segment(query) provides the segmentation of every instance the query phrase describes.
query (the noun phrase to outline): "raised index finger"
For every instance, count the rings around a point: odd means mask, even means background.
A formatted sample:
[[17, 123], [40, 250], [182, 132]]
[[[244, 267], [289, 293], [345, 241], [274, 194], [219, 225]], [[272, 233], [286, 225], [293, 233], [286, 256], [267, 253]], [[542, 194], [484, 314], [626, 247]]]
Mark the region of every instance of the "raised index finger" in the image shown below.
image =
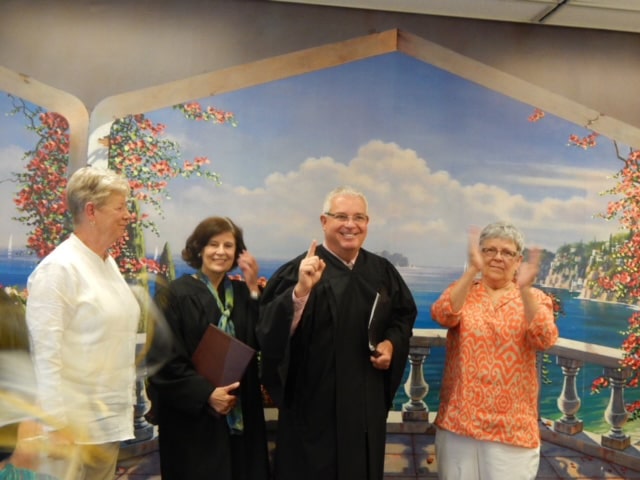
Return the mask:
[[315, 256], [315, 252], [317, 243], [315, 239], [312, 241], [307, 253], [306, 258], [309, 258]]

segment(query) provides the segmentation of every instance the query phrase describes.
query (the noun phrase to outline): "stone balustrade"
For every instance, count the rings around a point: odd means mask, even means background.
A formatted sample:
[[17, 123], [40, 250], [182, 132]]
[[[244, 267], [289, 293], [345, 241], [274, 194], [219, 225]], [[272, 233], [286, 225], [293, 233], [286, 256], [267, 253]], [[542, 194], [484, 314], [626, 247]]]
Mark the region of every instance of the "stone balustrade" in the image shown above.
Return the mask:
[[[560, 416], [556, 421], [540, 420], [541, 440], [568, 447], [594, 457], [598, 457], [635, 470], [640, 471], [640, 449], [631, 442], [631, 436], [624, 432], [628, 414], [625, 408], [624, 386], [631, 373], [629, 367], [621, 368], [622, 350], [561, 338], [555, 345], [544, 353], [550, 357], [555, 357], [555, 364], [561, 369], [563, 380], [562, 391], [556, 400]], [[388, 433], [434, 434], [432, 423], [435, 414], [430, 412], [425, 400], [429, 392], [429, 379], [424, 376], [425, 366], [433, 348], [446, 348], [446, 329], [414, 329], [408, 361], [409, 373], [404, 388], [408, 400], [402, 407], [402, 412], [390, 411], [387, 429]], [[576, 385], [577, 375], [585, 364], [602, 366], [602, 375], [610, 380], [610, 399], [602, 416], [611, 428], [607, 434], [599, 436], [584, 430], [583, 422], [579, 417], [581, 402]], [[273, 408], [265, 408], [268, 425], [272, 430], [277, 423], [277, 411]], [[146, 445], [150, 441], [135, 441], [125, 447], [137, 454], [141, 445]], [[541, 376], [543, 368], [538, 368]], [[137, 431], [141, 427], [136, 423]], [[145, 424], [145, 433], [149, 427]]]
[[[555, 345], [544, 353], [550, 357], [555, 357], [555, 363], [562, 370], [563, 380], [562, 392], [557, 400], [560, 418], [552, 422], [541, 421], [541, 437], [545, 440], [583, 451], [587, 454], [613, 460], [617, 463], [638, 470], [640, 469], [640, 451], [635, 445], [631, 445], [631, 436], [625, 433], [624, 427], [629, 415], [625, 408], [624, 386], [631, 373], [630, 367], [622, 367], [620, 362], [623, 357], [621, 350], [583, 342], [560, 338]], [[409, 358], [410, 372], [404, 387], [405, 392], [409, 399], [402, 407], [402, 422], [428, 422], [430, 412], [425, 400], [429, 390], [428, 379], [424, 378], [424, 366], [433, 348], [446, 348], [446, 329], [414, 329]], [[610, 428], [609, 432], [599, 437], [583, 430], [583, 422], [579, 417], [581, 402], [576, 385], [576, 378], [580, 370], [586, 363], [602, 367], [602, 375], [610, 381], [610, 398], [603, 415]]]

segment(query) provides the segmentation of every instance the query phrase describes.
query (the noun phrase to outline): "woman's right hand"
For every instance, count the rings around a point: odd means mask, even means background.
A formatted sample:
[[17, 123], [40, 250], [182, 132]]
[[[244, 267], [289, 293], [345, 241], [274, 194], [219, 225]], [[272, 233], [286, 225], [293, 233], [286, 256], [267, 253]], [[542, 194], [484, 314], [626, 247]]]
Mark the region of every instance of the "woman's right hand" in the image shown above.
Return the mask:
[[227, 415], [235, 406], [237, 401], [237, 397], [229, 393], [239, 388], [240, 382], [236, 382], [227, 386], [219, 387], [215, 388], [209, 398], [209, 405], [218, 413], [222, 415]]

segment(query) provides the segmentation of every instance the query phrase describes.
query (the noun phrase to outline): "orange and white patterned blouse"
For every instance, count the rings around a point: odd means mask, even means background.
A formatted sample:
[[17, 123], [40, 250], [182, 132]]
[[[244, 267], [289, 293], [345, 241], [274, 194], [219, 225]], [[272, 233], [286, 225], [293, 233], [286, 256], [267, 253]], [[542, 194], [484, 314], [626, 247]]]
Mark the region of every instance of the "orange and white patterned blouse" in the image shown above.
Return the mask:
[[448, 329], [445, 364], [438, 412], [435, 422], [438, 427], [457, 434], [481, 440], [494, 441], [529, 448], [536, 448], [540, 445], [538, 420], [538, 394], [539, 388], [536, 365], [536, 351], [550, 348], [558, 338], [550, 297], [538, 289], [532, 288], [532, 294], [540, 306], [531, 322], [527, 325], [520, 291], [516, 288], [506, 293], [495, 307], [481, 282], [474, 282], [460, 312], [453, 312], [450, 298], [451, 284], [433, 305], [431, 311], [433, 319]]

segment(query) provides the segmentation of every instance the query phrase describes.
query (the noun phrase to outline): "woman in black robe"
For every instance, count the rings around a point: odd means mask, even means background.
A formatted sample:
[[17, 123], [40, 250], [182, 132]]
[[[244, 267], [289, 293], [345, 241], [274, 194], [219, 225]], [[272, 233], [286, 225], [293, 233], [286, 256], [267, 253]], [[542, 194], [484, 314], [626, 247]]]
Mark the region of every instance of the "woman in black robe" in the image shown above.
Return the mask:
[[[258, 375], [257, 358], [253, 358], [239, 384], [214, 386], [196, 371], [191, 358], [209, 324], [214, 324], [257, 350], [255, 329], [258, 313], [258, 264], [245, 248], [241, 229], [227, 218], [211, 217], [202, 221], [190, 236], [182, 253], [182, 258], [197, 271], [191, 275], [185, 275], [159, 290], [156, 300], [173, 334], [173, 355], [150, 379], [150, 391], [158, 424], [161, 473], [162, 480], [265, 480], [269, 478], [268, 454], [262, 397]], [[230, 278], [227, 273], [237, 266], [243, 271], [244, 281]], [[150, 358], [158, 362], [152, 346]]]

